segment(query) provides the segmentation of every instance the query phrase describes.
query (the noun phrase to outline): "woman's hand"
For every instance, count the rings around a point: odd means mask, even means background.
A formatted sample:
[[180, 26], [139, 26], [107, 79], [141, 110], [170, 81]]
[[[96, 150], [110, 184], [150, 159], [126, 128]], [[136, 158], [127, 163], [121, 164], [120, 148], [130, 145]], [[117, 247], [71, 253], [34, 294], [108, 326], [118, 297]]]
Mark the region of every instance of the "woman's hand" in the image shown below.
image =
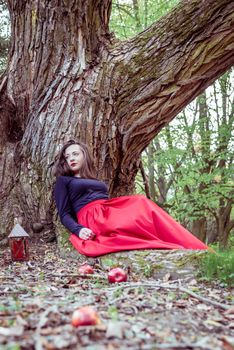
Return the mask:
[[91, 229], [87, 228], [82, 228], [79, 233], [79, 237], [84, 240], [87, 240], [92, 239], [96, 236], [95, 235]]

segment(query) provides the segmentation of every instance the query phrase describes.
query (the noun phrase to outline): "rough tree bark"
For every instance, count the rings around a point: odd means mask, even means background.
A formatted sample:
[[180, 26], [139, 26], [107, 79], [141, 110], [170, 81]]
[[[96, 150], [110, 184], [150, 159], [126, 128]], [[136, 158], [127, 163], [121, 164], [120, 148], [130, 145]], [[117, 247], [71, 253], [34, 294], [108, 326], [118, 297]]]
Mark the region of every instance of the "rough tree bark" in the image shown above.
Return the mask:
[[132, 192], [134, 188], [134, 179], [139, 166], [140, 154], [158, 132], [190, 102], [218, 77], [234, 64], [233, 36], [233, 19], [234, 5], [232, 0], [188, 0], [181, 2], [174, 11], [132, 39], [122, 42], [115, 39], [109, 32], [108, 25], [111, 8], [111, 0], [64, 0], [20, 1], [8, 0], [12, 26], [11, 48], [8, 67], [0, 82], [0, 127], [3, 133], [0, 142], [1, 166], [0, 234], [3, 238], [12, 226], [14, 217], [22, 220], [26, 228], [37, 230], [40, 225], [51, 228], [54, 208], [51, 197], [51, 167], [55, 154], [66, 139], [77, 138], [90, 145], [95, 161], [98, 176], [109, 183], [111, 195], [122, 195]]
[[[233, 199], [228, 199], [227, 201], [225, 200], [221, 200], [220, 202], [220, 206], [216, 220], [218, 230], [219, 238], [219, 243], [221, 247], [226, 247], [228, 242], [229, 235], [234, 226], [234, 220], [230, 220], [231, 214], [231, 212], [233, 204]], [[234, 194], [234, 191], [232, 191], [232, 194]]]

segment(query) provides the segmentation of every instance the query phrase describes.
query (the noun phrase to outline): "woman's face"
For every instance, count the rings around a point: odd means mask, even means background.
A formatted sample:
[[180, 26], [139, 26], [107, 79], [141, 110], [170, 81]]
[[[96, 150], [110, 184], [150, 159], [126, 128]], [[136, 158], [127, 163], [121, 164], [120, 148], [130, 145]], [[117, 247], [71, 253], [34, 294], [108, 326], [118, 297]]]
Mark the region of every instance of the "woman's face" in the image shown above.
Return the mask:
[[73, 175], [79, 175], [79, 171], [81, 168], [84, 162], [84, 154], [80, 146], [76, 144], [69, 146], [65, 151], [64, 156], [68, 165], [70, 170], [75, 174]]

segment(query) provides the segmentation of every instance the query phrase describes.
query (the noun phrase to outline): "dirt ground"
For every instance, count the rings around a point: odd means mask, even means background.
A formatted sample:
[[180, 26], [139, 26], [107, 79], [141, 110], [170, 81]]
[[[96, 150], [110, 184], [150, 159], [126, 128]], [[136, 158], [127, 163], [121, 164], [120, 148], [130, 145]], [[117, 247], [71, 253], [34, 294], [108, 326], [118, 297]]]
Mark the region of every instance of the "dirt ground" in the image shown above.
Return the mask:
[[[197, 276], [197, 261], [203, 252], [181, 251], [164, 251], [160, 250], [125, 252], [87, 260], [93, 266], [95, 273], [91, 275], [82, 275], [78, 273], [79, 259], [61, 258], [55, 243], [48, 244], [36, 241], [30, 245], [30, 260], [26, 262], [11, 262], [9, 248], [0, 251], [0, 349], [14, 350], [73, 349], [98, 350], [111, 350], [186, 349], [229, 350], [234, 349], [234, 318], [233, 291], [216, 282], [208, 283], [202, 282]], [[71, 325], [71, 318], [74, 310], [85, 305], [91, 305], [96, 311], [101, 321], [97, 326], [84, 326], [76, 328]], [[128, 282], [110, 285], [107, 278], [108, 269], [117, 266], [124, 268], [128, 273]]]

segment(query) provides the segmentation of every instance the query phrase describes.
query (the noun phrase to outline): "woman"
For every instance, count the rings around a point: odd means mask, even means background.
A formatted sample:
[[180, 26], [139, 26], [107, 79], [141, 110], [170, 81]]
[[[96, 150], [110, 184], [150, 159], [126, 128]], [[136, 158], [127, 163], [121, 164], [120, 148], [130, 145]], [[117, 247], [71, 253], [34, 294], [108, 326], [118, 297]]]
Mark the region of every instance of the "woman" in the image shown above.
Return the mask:
[[55, 198], [58, 211], [62, 224], [72, 233], [69, 240], [80, 253], [89, 256], [98, 256], [109, 253], [123, 250], [146, 249], [205, 249], [209, 248], [173, 219], [165, 212], [153, 202], [142, 195], [123, 196], [118, 198], [109, 199], [108, 193], [108, 189], [105, 183], [95, 178], [95, 172], [92, 159], [88, 149], [84, 144], [71, 140], [64, 145], [57, 158], [55, 169], [55, 174], [57, 178], [54, 191]]

